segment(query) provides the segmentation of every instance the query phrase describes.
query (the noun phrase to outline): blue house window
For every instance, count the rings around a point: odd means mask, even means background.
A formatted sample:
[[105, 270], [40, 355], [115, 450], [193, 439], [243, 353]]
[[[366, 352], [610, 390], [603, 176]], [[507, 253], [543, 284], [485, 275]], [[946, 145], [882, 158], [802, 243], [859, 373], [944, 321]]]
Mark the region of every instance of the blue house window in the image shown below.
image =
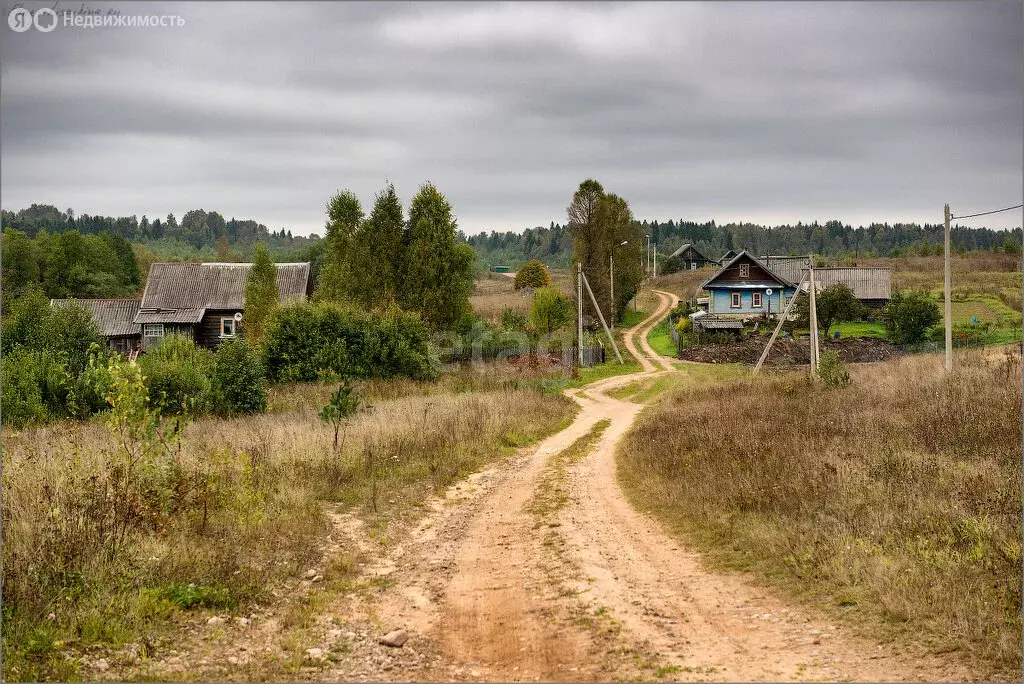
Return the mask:
[[752, 295], [752, 308], [760, 308], [762, 305], [762, 295], [758, 292], [754, 292]]
[[731, 292], [731, 301], [730, 308], [741, 308], [741, 293], [737, 292]]

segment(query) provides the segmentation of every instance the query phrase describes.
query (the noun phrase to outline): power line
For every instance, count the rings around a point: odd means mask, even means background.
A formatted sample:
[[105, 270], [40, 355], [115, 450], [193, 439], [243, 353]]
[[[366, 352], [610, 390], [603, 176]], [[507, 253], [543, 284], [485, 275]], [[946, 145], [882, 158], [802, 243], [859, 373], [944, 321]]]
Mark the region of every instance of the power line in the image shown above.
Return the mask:
[[961, 216], [951, 216], [950, 219], [961, 219], [987, 215], [992, 214], [998, 213], [1014, 209], [1020, 208], [1024, 205], [1020, 204], [1009, 207], [992, 211], [984, 212]]

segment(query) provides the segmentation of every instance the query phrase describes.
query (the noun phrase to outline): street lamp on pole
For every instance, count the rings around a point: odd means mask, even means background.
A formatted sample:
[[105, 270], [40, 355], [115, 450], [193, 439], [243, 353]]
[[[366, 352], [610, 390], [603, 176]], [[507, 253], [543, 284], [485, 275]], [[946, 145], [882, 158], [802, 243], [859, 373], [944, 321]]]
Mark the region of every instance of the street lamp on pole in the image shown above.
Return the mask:
[[[614, 331], [615, 326], [614, 299], [614, 284], [613, 261], [613, 253], [609, 254], [610, 262], [610, 309], [611, 327]], [[629, 241], [624, 241], [617, 246], [619, 247], [627, 245]]]

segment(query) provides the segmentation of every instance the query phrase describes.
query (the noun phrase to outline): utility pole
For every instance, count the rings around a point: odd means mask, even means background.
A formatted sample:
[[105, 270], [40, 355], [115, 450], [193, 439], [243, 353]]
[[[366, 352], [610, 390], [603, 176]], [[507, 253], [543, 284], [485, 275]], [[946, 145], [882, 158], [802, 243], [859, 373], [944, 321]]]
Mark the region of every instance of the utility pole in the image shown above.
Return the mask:
[[952, 345], [951, 285], [951, 260], [950, 253], [951, 247], [950, 224], [951, 214], [949, 204], [944, 204], [944, 223], [945, 227], [944, 236], [944, 294], [945, 304], [944, 308], [945, 328], [945, 370], [951, 373], [953, 368]]
[[611, 327], [614, 331], [615, 325], [614, 296], [614, 286], [613, 263], [613, 255], [609, 255], [610, 265], [610, 279], [609, 283], [610, 289], [610, 309]]
[[657, 278], [657, 246], [655, 242], [653, 252], [653, 277]]
[[583, 293], [583, 288], [582, 263], [578, 262], [577, 284], [578, 320], [578, 352], [579, 366], [583, 367], [583, 301], [582, 297]]
[[647, 248], [645, 254], [646, 259], [645, 270], [646, 274], [650, 277], [651, 271], [651, 266], [650, 251], [651, 247], [649, 234], [645, 234], [647, 241]]
[[581, 271], [581, 279], [586, 288], [588, 293], [597, 313], [599, 319], [608, 337], [620, 364], [624, 364], [623, 360], [614, 337], [605, 320], [602, 313], [599, 308], [597, 301], [591, 288], [588, 281]]
[[810, 373], [812, 377], [816, 376], [818, 371], [819, 359], [818, 330], [816, 308], [816, 285], [814, 277], [814, 269], [813, 256], [812, 254], [809, 266], [809, 300], [811, 336], [810, 354], [811, 362]]

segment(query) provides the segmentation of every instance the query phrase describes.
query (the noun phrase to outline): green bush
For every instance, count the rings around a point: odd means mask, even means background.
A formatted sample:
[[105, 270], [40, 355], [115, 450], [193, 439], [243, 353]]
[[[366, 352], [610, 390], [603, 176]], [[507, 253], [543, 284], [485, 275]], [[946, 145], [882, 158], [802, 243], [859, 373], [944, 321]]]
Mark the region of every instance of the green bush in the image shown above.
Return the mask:
[[79, 305], [60, 307], [51, 306], [47, 297], [37, 288], [32, 287], [22, 296], [5, 303], [0, 334], [0, 347], [5, 355], [20, 346], [35, 351], [48, 351], [61, 356], [72, 374], [78, 374], [88, 366], [90, 350], [93, 344], [104, 345], [104, 338], [88, 310]]
[[819, 361], [818, 375], [822, 382], [823, 387], [827, 389], [836, 389], [846, 387], [851, 384], [851, 376], [845, 364], [841, 361], [837, 352], [831, 349], [825, 349], [821, 351], [821, 357]]
[[5, 425], [20, 427], [41, 424], [67, 416], [72, 380], [65, 364], [50, 351], [35, 351], [19, 346], [12, 351], [4, 354], [0, 368], [2, 375], [2, 389], [0, 393], [0, 411]]
[[182, 335], [168, 335], [141, 356], [139, 362], [149, 394], [150, 402], [164, 413], [195, 416], [210, 412], [213, 398], [211, 377], [214, 370], [214, 358], [211, 352], [196, 346], [192, 340]]
[[926, 293], [914, 291], [904, 293], [898, 291], [892, 294], [891, 300], [882, 310], [881, 318], [889, 340], [896, 344], [909, 344], [922, 341], [926, 338], [929, 328], [942, 320], [938, 304]]
[[514, 281], [514, 289], [520, 289], [526, 287], [535, 288], [548, 287], [551, 283], [551, 279], [547, 269], [542, 262], [536, 259], [532, 259], [518, 269]]
[[238, 339], [225, 342], [216, 350], [213, 381], [214, 411], [223, 416], [264, 412], [267, 405], [268, 385], [262, 358], [245, 339]]
[[535, 292], [530, 315], [531, 321], [540, 334], [551, 334], [573, 322], [574, 313], [572, 303], [557, 287], [542, 287]]
[[501, 314], [500, 323], [501, 328], [508, 330], [524, 331], [528, 324], [528, 317], [526, 313], [520, 310], [510, 307], [506, 307]]
[[330, 303], [299, 303], [283, 307], [276, 313], [268, 331], [264, 349], [267, 377], [271, 382], [315, 381], [326, 372], [357, 378], [385, 378], [403, 376], [419, 380], [434, 376], [429, 362], [427, 329], [416, 315], [397, 311], [385, 315], [373, 314]]

